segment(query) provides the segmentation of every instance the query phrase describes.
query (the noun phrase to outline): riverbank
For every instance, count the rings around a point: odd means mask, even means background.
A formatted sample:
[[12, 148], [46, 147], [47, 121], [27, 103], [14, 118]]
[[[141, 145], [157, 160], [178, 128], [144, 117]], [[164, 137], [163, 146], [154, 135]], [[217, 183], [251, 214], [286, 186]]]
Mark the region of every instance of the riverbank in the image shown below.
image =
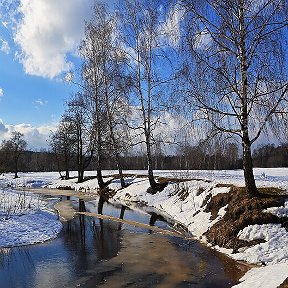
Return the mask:
[[[168, 214], [177, 221], [185, 225], [189, 231], [201, 241], [212, 248], [228, 255], [235, 260], [241, 260], [249, 263], [258, 265], [258, 267], [253, 268], [241, 278], [242, 283], [234, 287], [266, 287], [268, 288], [277, 287], [287, 279], [288, 275], [288, 253], [287, 249], [288, 239], [288, 235], [287, 231], [283, 225], [284, 221], [277, 223], [275, 221], [269, 222], [273, 216], [259, 224], [253, 224], [248, 221], [246, 226], [240, 225], [242, 227], [234, 238], [238, 238], [242, 245], [235, 247], [232, 246], [228, 248], [215, 244], [207, 234], [214, 229], [218, 235], [222, 234], [220, 229], [215, 229], [218, 223], [222, 222], [223, 227], [229, 229], [228, 224], [235, 225], [228, 222], [226, 212], [230, 209], [228, 203], [225, 203], [224, 198], [231, 193], [231, 185], [223, 185], [223, 179], [216, 180], [204, 179], [190, 180], [187, 173], [185, 181], [170, 182], [164, 190], [153, 195], [146, 192], [149, 187], [149, 181], [146, 177], [129, 176], [126, 180], [130, 185], [126, 188], [121, 190], [119, 180], [108, 178], [110, 183], [109, 187], [113, 195], [113, 199], [128, 206], [133, 206], [146, 205], [155, 208], [164, 213]], [[263, 217], [268, 214], [273, 215], [279, 219], [288, 217], [288, 202], [285, 195], [274, 207], [275, 202], [267, 200], [270, 204], [263, 204], [266, 200], [261, 204], [255, 204], [258, 210], [267, 210]], [[56, 182], [50, 187], [68, 186], [72, 188], [85, 191], [96, 188], [94, 180], [89, 180], [81, 184], [75, 183], [75, 179], [66, 181]], [[275, 177], [269, 175], [269, 171], [266, 171], [265, 177], [267, 183], [262, 187], [274, 187], [273, 191], [279, 191], [278, 187], [283, 193], [287, 192], [282, 188], [287, 186], [286, 179], [280, 179], [281, 175]], [[219, 205], [215, 211], [209, 210], [209, 203], [215, 202], [216, 197], [220, 197], [223, 205]], [[233, 242], [232, 239], [225, 239], [225, 243]], [[227, 176], [229, 172], [225, 172], [226, 180], [230, 180]], [[238, 174], [237, 181], [239, 183], [241, 179]], [[257, 210], [250, 210], [252, 215]], [[264, 176], [259, 180], [265, 182]], [[261, 218], [263, 214], [256, 216]]]
[[[129, 175], [125, 179], [129, 186], [121, 190], [120, 181], [113, 177], [116, 171], [105, 171], [105, 180], [109, 183], [110, 194], [115, 201], [134, 207], [138, 207], [142, 205], [153, 207], [162, 213], [167, 214], [178, 222], [184, 224], [191, 233], [207, 245], [228, 255], [233, 259], [240, 260], [259, 265], [252, 269], [241, 278], [241, 283], [234, 287], [263, 287], [271, 288], [278, 287], [288, 276], [288, 258], [287, 251], [288, 237], [287, 230], [283, 227], [283, 223], [265, 223], [242, 226], [236, 236], [242, 243], [251, 243], [237, 247], [223, 248], [227, 244], [217, 245], [212, 241], [213, 237], [206, 234], [214, 228], [218, 232], [217, 225], [221, 224], [224, 229], [232, 212], [229, 206], [231, 192], [234, 200], [231, 184], [240, 186], [243, 181], [243, 176], [240, 171], [156, 171], [156, 175], [170, 181], [164, 190], [153, 195], [146, 192], [149, 187], [148, 177], [142, 176], [146, 171], [128, 171]], [[97, 193], [97, 180], [93, 177], [82, 183], [78, 183], [76, 178], [68, 180], [57, 180], [57, 173], [27, 174], [18, 180], [17, 187], [40, 187], [48, 183], [50, 188], [74, 189], [66, 191], [56, 192], [60, 194], [66, 193], [72, 196], [93, 198]], [[273, 187], [278, 189], [271, 189], [285, 194], [288, 186], [288, 169], [257, 169], [256, 174], [257, 187]], [[285, 195], [283, 202], [274, 207], [256, 205], [260, 210], [264, 210], [282, 219], [288, 215], [288, 203]], [[239, 207], [244, 207], [248, 204], [243, 202]], [[95, 175], [95, 172], [88, 172], [89, 176]], [[174, 182], [172, 178], [181, 179]], [[229, 243], [226, 235], [224, 240]], [[41, 188], [42, 192], [46, 189]]]

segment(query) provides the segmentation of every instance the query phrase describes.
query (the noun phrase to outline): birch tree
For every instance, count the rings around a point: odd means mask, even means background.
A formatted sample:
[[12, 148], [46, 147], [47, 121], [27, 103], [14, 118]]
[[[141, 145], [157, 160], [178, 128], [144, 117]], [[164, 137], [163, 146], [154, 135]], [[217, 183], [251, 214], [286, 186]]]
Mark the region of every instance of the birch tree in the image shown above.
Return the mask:
[[105, 146], [105, 136], [107, 133], [107, 123], [105, 115], [104, 94], [105, 86], [104, 88], [103, 60], [105, 57], [105, 45], [104, 41], [106, 34], [106, 28], [102, 25], [104, 16], [103, 12], [104, 6], [98, 4], [94, 9], [93, 19], [85, 24], [85, 37], [80, 47], [80, 53], [84, 60], [82, 71], [83, 87], [85, 87], [85, 105], [91, 121], [91, 134], [94, 140], [97, 168], [96, 166], [98, 184], [100, 189], [104, 189], [105, 185], [102, 174], [102, 170]]
[[161, 39], [161, 35], [160, 24], [163, 23], [163, 11], [161, 8], [161, 1], [143, 0], [125, 0], [121, 8], [122, 14], [122, 27], [121, 27], [123, 51], [130, 60], [128, 67], [131, 77], [133, 86], [133, 90], [131, 94], [131, 103], [136, 107], [139, 112], [141, 123], [132, 123], [131, 127], [136, 135], [143, 135], [143, 140], [138, 143], [143, 143], [145, 148], [148, 176], [151, 188], [151, 192], [154, 193], [161, 189], [160, 184], [155, 181], [153, 170], [152, 151], [152, 147], [155, 143], [154, 138], [154, 132], [159, 122], [160, 107], [165, 95], [164, 90], [170, 76], [169, 73], [168, 62], [164, 50], [164, 45]]
[[[66, 115], [63, 115], [59, 124], [55, 132], [51, 133], [50, 140], [50, 146], [55, 155], [57, 159], [59, 171], [61, 178], [70, 179], [70, 169], [72, 160], [75, 153], [75, 149], [76, 137], [73, 130], [73, 126], [71, 122], [66, 117]], [[61, 173], [61, 169], [63, 165], [65, 172], [65, 177], [62, 177]]]
[[254, 180], [251, 152], [251, 145], [256, 142], [266, 129], [282, 115], [287, 112], [287, 92], [288, 86], [285, 59], [288, 54], [285, 50], [284, 39], [287, 35], [287, 1], [275, 0], [254, 1], [250, 0], [225, 1], [193, 0], [182, 0], [186, 10], [186, 28], [187, 33], [186, 42], [190, 55], [193, 59], [188, 75], [191, 84], [188, 93], [192, 103], [200, 110], [199, 116], [210, 122], [215, 132], [228, 133], [241, 139], [243, 154], [243, 166], [246, 189], [249, 196], [258, 196], [258, 191]]
[[104, 155], [112, 151], [119, 173], [122, 187], [125, 186], [122, 170], [121, 159], [123, 144], [127, 138], [123, 120], [126, 116], [128, 112], [127, 107], [127, 87], [129, 87], [128, 79], [125, 73], [124, 65], [126, 58], [117, 45], [116, 39], [117, 27], [117, 18], [115, 14], [109, 13], [105, 5], [101, 4], [97, 4], [94, 9], [93, 18], [86, 25], [85, 38], [80, 48], [80, 52], [84, 58], [83, 73], [83, 80], [85, 89], [86, 107], [90, 113], [93, 135], [94, 135], [97, 160], [97, 176], [100, 189], [106, 187], [101, 173]]

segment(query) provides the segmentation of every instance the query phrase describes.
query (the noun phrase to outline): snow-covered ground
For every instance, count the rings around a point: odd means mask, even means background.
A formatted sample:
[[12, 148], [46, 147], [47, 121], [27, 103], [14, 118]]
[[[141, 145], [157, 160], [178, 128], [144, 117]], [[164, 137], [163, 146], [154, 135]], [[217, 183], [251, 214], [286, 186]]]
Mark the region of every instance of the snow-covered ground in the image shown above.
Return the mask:
[[13, 188], [20, 188], [24, 186], [31, 187], [40, 187], [52, 179], [47, 175], [37, 178], [22, 175], [22, 177], [14, 180], [12, 174], [0, 175], [0, 248], [40, 243], [56, 237], [62, 228], [62, 223], [58, 220], [58, 216], [47, 208], [47, 201], [42, 201], [38, 195], [24, 191], [17, 191]]
[[[118, 180], [113, 180], [109, 187], [118, 191], [114, 197], [115, 201], [124, 202], [129, 204], [138, 203], [144, 203], [149, 206], [154, 207], [169, 215], [186, 226], [191, 233], [205, 242], [204, 233], [225, 214], [225, 206], [220, 210], [216, 219], [211, 222], [209, 213], [204, 212], [205, 206], [201, 206], [208, 195], [214, 196], [219, 193], [229, 193], [229, 187], [216, 187], [218, 183], [233, 184], [244, 187], [243, 170], [222, 170], [220, 171], [155, 171], [155, 175], [162, 177], [168, 177], [188, 179], [194, 179], [188, 181], [169, 184], [163, 191], [153, 195], [146, 193], [149, 183], [146, 177], [130, 177], [126, 179], [131, 185], [124, 189], [120, 189], [120, 184]], [[243, 250], [233, 255], [231, 250], [224, 249], [220, 247], [213, 247], [236, 259], [259, 265], [265, 263], [266, 266], [260, 266], [252, 269], [241, 279], [241, 283], [236, 287], [254, 287], [271, 288], [279, 286], [288, 276], [288, 254], [287, 250], [288, 238], [288, 233], [282, 226], [276, 224], [256, 225], [247, 227], [239, 232], [239, 238], [247, 240], [264, 239], [265, 242]], [[20, 187], [26, 186], [31, 187], [40, 187], [49, 183], [49, 188], [62, 187], [71, 187], [77, 190], [88, 190], [92, 192], [99, 187], [95, 178], [77, 185], [77, 179], [59, 180], [59, 173], [26, 173], [20, 175], [20, 179], [14, 180], [10, 174], [0, 177], [0, 184], [7, 183], [11, 186], [16, 185]], [[278, 187], [288, 192], [288, 168], [258, 168], [254, 169], [257, 187]], [[288, 198], [284, 206], [279, 208], [269, 208], [268, 211], [280, 217], [288, 217]], [[132, 170], [124, 173], [136, 175], [145, 175], [147, 171], [138, 171]], [[107, 176], [106, 181], [111, 179], [110, 175], [118, 173], [115, 171], [104, 171], [103, 175]], [[85, 176], [95, 176], [95, 171], [88, 171]], [[74, 171], [71, 176], [77, 176]]]

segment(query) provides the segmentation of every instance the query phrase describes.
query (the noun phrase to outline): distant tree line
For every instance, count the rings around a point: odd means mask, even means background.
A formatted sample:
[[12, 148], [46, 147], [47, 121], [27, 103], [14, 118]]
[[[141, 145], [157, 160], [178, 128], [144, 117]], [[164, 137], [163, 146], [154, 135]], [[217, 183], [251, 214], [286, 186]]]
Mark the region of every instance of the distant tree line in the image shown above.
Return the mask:
[[[152, 163], [156, 170], [205, 170], [238, 169], [242, 169], [242, 160], [237, 145], [233, 144], [229, 144], [223, 149], [216, 151], [205, 151], [205, 147], [201, 146], [184, 146], [178, 149], [174, 155], [154, 154], [152, 157]], [[58, 161], [55, 153], [43, 150], [38, 152], [32, 151], [22, 151], [18, 161], [18, 171], [29, 172], [44, 172], [57, 171], [63, 173], [62, 175], [64, 178], [67, 168], [64, 161]], [[253, 162], [256, 167], [288, 167], [288, 144], [284, 144], [280, 146], [276, 146], [268, 144], [257, 148], [253, 153]], [[143, 170], [147, 169], [146, 158], [145, 154], [138, 153], [137, 155], [127, 155], [121, 159], [123, 170]], [[0, 152], [0, 173], [15, 172], [15, 165], [11, 157], [7, 152], [2, 145]], [[118, 170], [113, 157], [106, 155], [103, 160], [103, 169], [112, 170]], [[69, 171], [77, 171], [77, 155], [73, 154], [70, 159]], [[97, 162], [97, 158], [93, 157], [85, 170], [94, 170]]]
[[254, 151], [253, 156], [253, 161], [255, 166], [258, 167], [288, 167], [288, 144], [285, 144], [278, 146], [273, 145], [269, 144], [271, 145], [266, 145], [259, 148]]

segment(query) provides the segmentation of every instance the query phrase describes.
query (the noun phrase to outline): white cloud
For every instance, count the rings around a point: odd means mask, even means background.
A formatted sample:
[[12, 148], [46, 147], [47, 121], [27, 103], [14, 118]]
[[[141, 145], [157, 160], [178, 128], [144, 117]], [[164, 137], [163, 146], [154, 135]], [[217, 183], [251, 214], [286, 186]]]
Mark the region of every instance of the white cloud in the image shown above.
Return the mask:
[[8, 132], [8, 130], [4, 124], [1, 118], [0, 120], [0, 135], [4, 133]]
[[17, 9], [19, 5], [20, 0], [1, 0], [0, 3], [0, 19], [3, 26], [8, 29], [12, 28], [13, 24], [16, 23], [17, 13]]
[[16, 26], [16, 30], [14, 39], [21, 49], [20, 60], [23, 64], [26, 74], [35, 75], [49, 78], [53, 78], [62, 73], [71, 69], [72, 63], [67, 60], [68, 53], [74, 53], [83, 35], [84, 25], [84, 20], [91, 12], [92, 0], [64, 0], [60, 1], [56, 0], [20, 0], [19, 12], [23, 16]]
[[212, 40], [211, 34], [206, 30], [208, 29], [204, 29], [204, 30], [198, 32], [194, 39], [194, 44], [193, 42], [194, 49], [199, 50], [206, 50], [210, 48], [212, 44], [213, 41]]
[[4, 96], [4, 92], [2, 88], [0, 86], [0, 97], [3, 97]]
[[7, 41], [4, 41], [6, 40], [0, 38], [0, 50], [6, 54], [9, 54], [10, 52], [10, 47]]
[[56, 127], [57, 124], [44, 125], [36, 127], [29, 124], [5, 125], [1, 119], [0, 120], [0, 130], [1, 140], [6, 140], [10, 137], [12, 132], [14, 131], [18, 131], [24, 134], [24, 137], [28, 144], [28, 149], [32, 149], [32, 150], [44, 148], [47, 148], [48, 146], [49, 135], [51, 134], [51, 131], [55, 131]]
[[74, 77], [73, 72], [69, 71], [69, 72], [65, 74], [67, 75], [65, 75], [63, 80], [65, 81], [63, 82], [70, 83], [72, 82]]
[[177, 3], [173, 6], [172, 7], [168, 13], [166, 20], [159, 28], [159, 34], [164, 36], [163, 37], [165, 41], [166, 40], [168, 45], [174, 46], [178, 45], [181, 38], [181, 22], [183, 19], [185, 11], [183, 7]]
[[44, 106], [49, 103], [48, 102], [47, 100], [38, 99], [34, 101], [33, 100], [33, 104], [35, 108], [39, 108], [40, 106]]
[[8, 29], [8, 27], [9, 23], [5, 21], [3, 21], [1, 22], [4, 27]]

